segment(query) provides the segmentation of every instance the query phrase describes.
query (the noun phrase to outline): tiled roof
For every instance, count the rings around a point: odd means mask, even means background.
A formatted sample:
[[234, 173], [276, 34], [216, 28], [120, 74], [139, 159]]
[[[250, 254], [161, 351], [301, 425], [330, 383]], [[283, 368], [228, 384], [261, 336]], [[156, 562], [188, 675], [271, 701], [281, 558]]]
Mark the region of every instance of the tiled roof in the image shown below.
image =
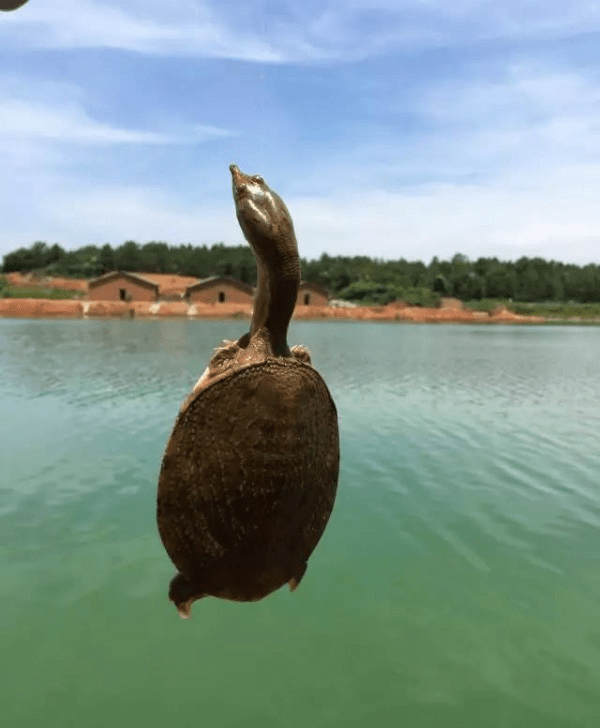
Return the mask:
[[89, 287], [92, 288], [102, 284], [114, 278], [121, 276], [132, 279], [143, 285], [150, 286], [158, 290], [158, 284], [155, 282], [146, 278], [144, 274], [122, 271], [112, 271], [89, 281]]
[[188, 293], [192, 290], [197, 290], [221, 284], [228, 284], [234, 286], [250, 295], [253, 295], [254, 289], [250, 285], [230, 276], [213, 276], [197, 280], [193, 283], [187, 286], [186, 291]]

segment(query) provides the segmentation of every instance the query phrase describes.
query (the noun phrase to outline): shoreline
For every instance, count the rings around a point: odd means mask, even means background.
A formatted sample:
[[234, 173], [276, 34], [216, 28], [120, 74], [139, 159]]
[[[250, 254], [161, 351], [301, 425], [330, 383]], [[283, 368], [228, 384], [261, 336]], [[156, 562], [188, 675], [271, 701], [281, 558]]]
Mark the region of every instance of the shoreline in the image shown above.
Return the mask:
[[[33, 298], [0, 298], [0, 318], [149, 318], [226, 319], [251, 318], [252, 306], [236, 304], [189, 304], [180, 301], [151, 303], [141, 302], [97, 301], [66, 299], [61, 300]], [[340, 308], [328, 306], [297, 306], [292, 317], [296, 320], [341, 320], [421, 323], [506, 324], [583, 323], [600, 324], [600, 319], [559, 319], [533, 315], [518, 315], [506, 309], [490, 313], [462, 308], [433, 308], [389, 305], [385, 306], [363, 306], [352, 308]]]

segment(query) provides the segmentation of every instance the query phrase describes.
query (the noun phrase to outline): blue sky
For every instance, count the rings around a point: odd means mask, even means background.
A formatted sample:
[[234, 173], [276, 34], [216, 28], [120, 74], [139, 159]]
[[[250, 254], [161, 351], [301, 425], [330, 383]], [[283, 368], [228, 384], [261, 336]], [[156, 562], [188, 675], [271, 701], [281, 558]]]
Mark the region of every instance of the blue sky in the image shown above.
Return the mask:
[[306, 0], [301, 3], [272, 0], [202, 2], [198, 0], [30, 0], [21, 10], [0, 15], [0, 254], [40, 239], [69, 248], [108, 242], [163, 240], [173, 243], [242, 243], [231, 196], [228, 164], [235, 161], [244, 171], [259, 173], [286, 199], [294, 219], [302, 256], [365, 254], [385, 258], [450, 258], [454, 253], [515, 259], [523, 255], [580, 263], [600, 262], [600, 3], [590, 0]]

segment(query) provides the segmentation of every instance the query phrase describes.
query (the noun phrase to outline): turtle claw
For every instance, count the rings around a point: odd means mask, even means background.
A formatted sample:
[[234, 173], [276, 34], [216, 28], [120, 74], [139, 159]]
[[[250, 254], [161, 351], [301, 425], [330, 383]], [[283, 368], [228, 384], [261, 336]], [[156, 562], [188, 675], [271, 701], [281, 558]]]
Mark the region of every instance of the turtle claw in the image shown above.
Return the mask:
[[307, 568], [307, 564], [305, 562], [299, 572], [288, 581], [288, 585], [291, 593], [295, 590], [299, 585], [303, 578]]

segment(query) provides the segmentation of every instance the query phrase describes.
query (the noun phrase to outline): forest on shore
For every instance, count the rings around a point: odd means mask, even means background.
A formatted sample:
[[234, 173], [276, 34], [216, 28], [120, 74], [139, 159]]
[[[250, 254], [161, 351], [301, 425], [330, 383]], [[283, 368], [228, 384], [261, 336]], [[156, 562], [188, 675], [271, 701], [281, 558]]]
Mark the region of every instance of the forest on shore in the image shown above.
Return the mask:
[[[362, 256], [330, 256], [324, 253], [317, 260], [302, 260], [302, 279], [323, 285], [333, 298], [366, 304], [385, 304], [394, 300], [404, 300], [413, 305], [431, 305], [441, 296], [453, 296], [464, 301], [507, 300], [518, 302], [555, 302], [600, 303], [600, 264], [590, 264], [582, 266], [543, 259], [522, 257], [514, 262], [482, 257], [473, 262], [459, 252], [449, 260], [439, 260], [436, 256], [427, 264], [421, 261], [384, 260]], [[233, 246], [217, 243], [210, 246], [173, 245], [163, 242], [150, 242], [143, 244], [128, 240], [114, 249], [110, 244], [85, 246], [75, 250], [65, 250], [59, 245], [37, 241], [27, 248], [21, 248], [5, 255], [1, 273], [18, 271], [77, 278], [93, 278], [113, 270], [186, 275], [202, 278], [214, 275], [229, 275], [252, 285], [256, 283], [256, 265], [252, 252], [247, 245]]]

